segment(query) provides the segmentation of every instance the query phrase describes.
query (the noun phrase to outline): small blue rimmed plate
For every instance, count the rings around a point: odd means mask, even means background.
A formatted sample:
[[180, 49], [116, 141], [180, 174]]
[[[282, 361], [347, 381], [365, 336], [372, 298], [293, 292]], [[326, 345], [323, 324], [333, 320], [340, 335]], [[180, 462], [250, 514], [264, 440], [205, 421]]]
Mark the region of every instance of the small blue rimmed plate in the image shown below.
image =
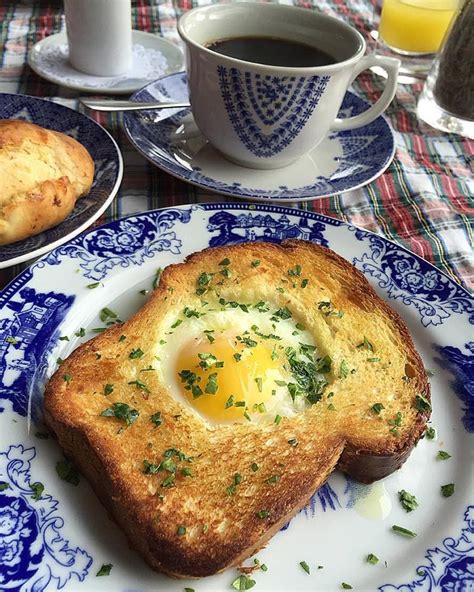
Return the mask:
[[[473, 458], [474, 407], [472, 323], [474, 319], [474, 302], [462, 287], [422, 259], [386, 239], [322, 215], [266, 204], [229, 203], [186, 206], [140, 213], [89, 231], [46, 255], [20, 274], [0, 295], [0, 537], [0, 590], [45, 591], [180, 592], [187, 586], [198, 592], [229, 592], [237, 573], [233, 569], [212, 577], [191, 581], [175, 580], [153, 572], [128, 545], [125, 536], [109, 517], [84, 479], [60, 480], [55, 464], [63, 458], [59, 446], [32, 422], [41, 410], [44, 384], [60, 360], [101, 328], [100, 310], [107, 306], [125, 321], [145, 303], [158, 268], [180, 262], [194, 251], [251, 240], [278, 242], [286, 238], [306, 239], [331, 248], [358, 267], [382, 298], [402, 315], [427, 368], [431, 369], [434, 438], [421, 440], [400, 470], [372, 486], [361, 485], [336, 472], [302, 511], [257, 554], [268, 570], [254, 572], [255, 592], [339, 591], [343, 582], [360, 591], [397, 592], [459, 592], [471, 590], [474, 579], [474, 541]], [[416, 496], [420, 506], [408, 514], [397, 499], [402, 489]], [[414, 532], [417, 536], [409, 539], [391, 531], [394, 524]], [[440, 486], [454, 483], [454, 494], [444, 498]], [[112, 566], [109, 577], [95, 577], [103, 564]], [[376, 564], [366, 561], [370, 553], [379, 558]], [[309, 574], [299, 565], [303, 560], [310, 566]]]
[[104, 212], [118, 191], [123, 174], [123, 162], [119, 148], [110, 134], [96, 122], [74, 110], [54, 102], [30, 96], [0, 93], [0, 119], [15, 119], [27, 121], [43, 127], [64, 133], [76, 139], [86, 147], [94, 161], [95, 167], [94, 183], [88, 195], [78, 200], [74, 209], [66, 219], [58, 225], [30, 238], [0, 247], [0, 269], [24, 262], [39, 256], [62, 244], [87, 228]]
[[[387, 120], [382, 115], [370, 124], [354, 130], [330, 133], [320, 145], [294, 163], [284, 168], [269, 171], [245, 168], [230, 162], [211, 146], [198, 130], [189, 110], [170, 110], [159, 112], [150, 111], [124, 114], [124, 127], [131, 142], [148, 160], [165, 171], [185, 181], [211, 191], [234, 197], [255, 200], [286, 202], [307, 201], [352, 190], [368, 184], [384, 172], [393, 158], [395, 147], [393, 133]], [[189, 101], [186, 74], [178, 73], [157, 80], [133, 95], [132, 99], [139, 102], [155, 100], [168, 101]], [[347, 117], [360, 113], [369, 107], [366, 101], [348, 91], [338, 117]]]

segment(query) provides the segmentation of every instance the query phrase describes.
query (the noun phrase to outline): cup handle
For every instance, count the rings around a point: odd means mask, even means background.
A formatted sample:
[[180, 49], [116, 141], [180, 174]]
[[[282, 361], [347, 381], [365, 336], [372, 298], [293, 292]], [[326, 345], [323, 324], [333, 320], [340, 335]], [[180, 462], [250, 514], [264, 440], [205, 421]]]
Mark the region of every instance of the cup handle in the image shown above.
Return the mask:
[[372, 54], [362, 58], [358, 63], [354, 71], [353, 76], [349, 84], [363, 71], [373, 66], [380, 66], [387, 74], [387, 80], [382, 94], [375, 104], [361, 114], [344, 119], [336, 118], [330, 129], [333, 131], [342, 131], [360, 127], [368, 124], [385, 111], [395, 95], [397, 84], [397, 75], [401, 63], [399, 59]]

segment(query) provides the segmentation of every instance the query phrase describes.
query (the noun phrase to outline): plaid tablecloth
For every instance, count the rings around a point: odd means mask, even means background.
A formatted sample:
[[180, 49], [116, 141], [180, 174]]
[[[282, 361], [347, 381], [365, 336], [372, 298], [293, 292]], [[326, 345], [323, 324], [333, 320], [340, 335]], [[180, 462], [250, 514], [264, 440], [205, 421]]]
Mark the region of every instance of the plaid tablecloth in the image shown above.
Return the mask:
[[[395, 132], [397, 151], [393, 162], [383, 175], [366, 187], [334, 197], [321, 199], [300, 205], [304, 208], [336, 217], [376, 232], [402, 244], [431, 262], [471, 290], [474, 286], [474, 270], [472, 233], [474, 181], [472, 173], [474, 144], [461, 136], [439, 132], [419, 122], [416, 116], [416, 102], [423, 84], [419, 83], [412, 86], [400, 84], [395, 98], [387, 113]], [[64, 28], [63, 8], [61, 0], [1, 0], [0, 5], [0, 92], [12, 92], [51, 98], [76, 109], [78, 93], [50, 83], [36, 75], [26, 64], [27, 52], [38, 41]], [[132, 148], [126, 139], [118, 117], [99, 115], [96, 120], [109, 129], [119, 144], [124, 157], [125, 167], [124, 179], [117, 197], [97, 224], [131, 213], [171, 205], [226, 199], [180, 181], [154, 167]], [[182, 12], [195, 6], [211, 3], [206, 0], [133, 0], [133, 28], [158, 34], [179, 44], [175, 21]], [[373, 41], [369, 33], [378, 26], [377, 0], [293, 0], [299, 6], [322, 11], [345, 20], [354, 25], [364, 34], [369, 44], [369, 51], [373, 49]], [[371, 101], [376, 99], [383, 87], [383, 80], [366, 71], [354, 84], [355, 92]], [[18, 267], [4, 271], [0, 277], [0, 286], [18, 272]], [[292, 0], [280, 0], [291, 5]]]

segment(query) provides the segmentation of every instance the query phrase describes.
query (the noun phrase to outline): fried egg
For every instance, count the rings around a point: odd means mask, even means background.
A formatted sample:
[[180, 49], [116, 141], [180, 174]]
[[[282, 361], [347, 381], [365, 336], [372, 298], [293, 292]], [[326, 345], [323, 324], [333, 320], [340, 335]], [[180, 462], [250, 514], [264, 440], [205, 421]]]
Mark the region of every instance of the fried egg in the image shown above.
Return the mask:
[[170, 323], [170, 329], [164, 337], [156, 354], [164, 383], [172, 394], [193, 411], [210, 423], [255, 422], [279, 422], [282, 417], [295, 415], [311, 404], [301, 393], [294, 375], [295, 364], [314, 359], [318, 353], [312, 336], [287, 308], [279, 309], [266, 302], [246, 304], [223, 302], [221, 298], [220, 302], [206, 302], [197, 309], [184, 308], [178, 318]]

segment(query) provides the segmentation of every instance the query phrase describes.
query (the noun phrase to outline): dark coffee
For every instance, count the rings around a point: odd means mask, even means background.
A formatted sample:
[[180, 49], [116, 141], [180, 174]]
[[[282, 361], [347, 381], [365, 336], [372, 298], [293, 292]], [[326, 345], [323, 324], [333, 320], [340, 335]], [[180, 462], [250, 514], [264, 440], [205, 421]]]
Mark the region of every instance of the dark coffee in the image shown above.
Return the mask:
[[300, 42], [277, 38], [267, 37], [253, 37], [249, 36], [217, 40], [206, 45], [207, 48], [222, 55], [254, 63], [276, 66], [291, 67], [311, 67], [324, 66], [336, 63], [336, 59], [324, 51], [315, 47]]

